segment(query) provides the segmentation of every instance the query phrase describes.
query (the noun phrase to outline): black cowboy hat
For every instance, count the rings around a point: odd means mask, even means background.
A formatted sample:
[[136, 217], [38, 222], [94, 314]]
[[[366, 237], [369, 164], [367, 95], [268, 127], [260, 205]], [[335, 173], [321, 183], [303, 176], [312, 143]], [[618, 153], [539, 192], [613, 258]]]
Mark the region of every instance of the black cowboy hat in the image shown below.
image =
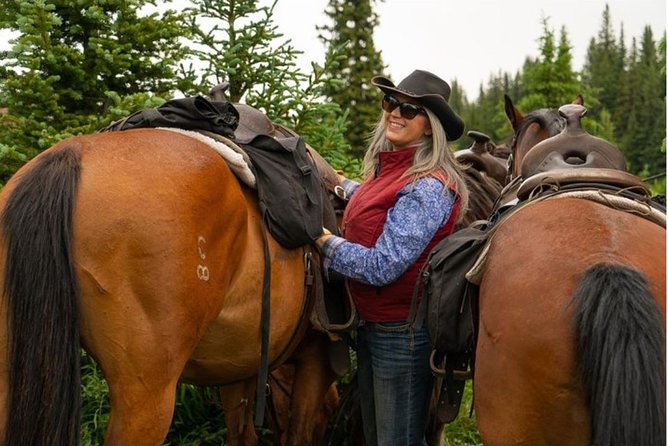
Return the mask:
[[438, 117], [446, 133], [448, 140], [453, 141], [459, 138], [462, 134], [465, 126], [463, 121], [451, 108], [448, 103], [451, 91], [449, 84], [437, 76], [429, 72], [421, 70], [415, 70], [395, 87], [392, 81], [382, 76], [377, 76], [372, 79], [372, 84], [378, 87], [386, 94], [393, 93], [398, 93], [412, 98], [422, 105], [426, 107]]

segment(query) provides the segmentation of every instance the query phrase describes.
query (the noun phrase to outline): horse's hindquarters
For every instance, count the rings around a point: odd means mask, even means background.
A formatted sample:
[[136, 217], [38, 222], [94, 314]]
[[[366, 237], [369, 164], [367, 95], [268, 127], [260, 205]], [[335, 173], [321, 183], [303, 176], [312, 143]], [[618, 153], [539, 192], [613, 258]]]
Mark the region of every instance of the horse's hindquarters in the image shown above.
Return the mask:
[[[73, 142], [82, 155], [82, 172], [74, 218], [74, 253], [81, 291], [81, 334], [85, 347], [98, 362], [109, 384], [113, 407], [108, 440], [128, 444], [148, 444], [150, 438], [163, 438], [172, 416], [175, 386], [189, 356], [208, 325], [219, 312], [240, 258], [245, 237], [247, 214], [241, 187], [219, 155], [195, 139], [168, 131], [154, 130], [134, 130], [117, 133], [85, 136]], [[147, 425], [153, 427], [140, 435]]]
[[[237, 274], [233, 277], [222, 309], [195, 349], [183, 374], [183, 379], [188, 382], [211, 385], [230, 383], [256, 375], [260, 367], [261, 323], [265, 261], [262, 248], [262, 238], [259, 216], [253, 211], [249, 219], [248, 238]], [[309, 306], [305, 292], [304, 250], [286, 250], [270, 239], [271, 271], [269, 295], [270, 300], [269, 341], [269, 362], [274, 363], [280, 355], [284, 361], [287, 348], [295, 348], [307, 322]]]
[[558, 445], [564, 444], [585, 445], [590, 443], [590, 420], [580, 373], [573, 329], [573, 294], [585, 271], [595, 264], [606, 263], [625, 265], [640, 272], [647, 278], [661, 312], [665, 317], [665, 229], [640, 217], [585, 200], [559, 198], [532, 204], [522, 209], [502, 223], [493, 237], [480, 290], [480, 333], [477, 351], [475, 389], [477, 418], [483, 440], [490, 445], [516, 443]]

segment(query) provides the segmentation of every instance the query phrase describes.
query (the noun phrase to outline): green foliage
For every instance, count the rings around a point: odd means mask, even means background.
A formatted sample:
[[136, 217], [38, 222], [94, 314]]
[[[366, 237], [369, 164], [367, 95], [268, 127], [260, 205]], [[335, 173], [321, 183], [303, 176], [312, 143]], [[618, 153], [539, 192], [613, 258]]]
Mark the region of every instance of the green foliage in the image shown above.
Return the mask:
[[601, 28], [597, 38], [592, 38], [588, 50], [581, 78], [586, 100], [589, 115], [598, 118], [602, 111], [606, 110], [610, 113], [618, 110], [620, 93], [622, 86], [621, 80], [624, 75], [624, 68], [625, 48], [623, 41], [617, 42], [612, 25], [609, 7], [607, 4], [603, 12]]
[[176, 405], [172, 424], [164, 445], [193, 446], [217, 446], [223, 444], [227, 433], [222, 409], [218, 402], [218, 388], [200, 387], [184, 384], [179, 384], [177, 388]]
[[339, 66], [334, 70], [328, 71], [330, 81], [325, 88], [324, 92], [331, 101], [338, 104], [345, 104], [345, 111], [349, 111], [348, 117], [350, 124], [346, 133], [346, 138], [351, 148], [350, 152], [356, 159], [364, 156], [372, 129], [380, 114], [380, 105], [383, 95], [381, 91], [370, 83], [372, 76], [383, 75], [385, 67], [380, 52], [375, 49], [373, 32], [378, 23], [378, 15], [371, 9], [376, 0], [362, 0], [353, 2], [345, 0], [330, 0], [325, 12], [333, 24], [316, 27], [320, 32], [320, 39], [327, 47], [328, 58], [335, 54], [342, 54]]
[[81, 371], [82, 406], [81, 413], [81, 442], [82, 446], [97, 446], [104, 443], [104, 437], [109, 419], [110, 407], [111, 409], [108, 386], [100, 370], [92, 358], [82, 351], [81, 362], [82, 362]]
[[590, 132], [611, 142], [620, 147], [626, 158], [630, 172], [643, 176], [665, 171], [665, 152], [660, 149], [662, 143], [665, 139], [665, 49], [657, 48], [649, 28], [645, 28], [639, 48], [635, 38], [628, 55], [624, 44], [623, 33], [618, 40], [612, 28], [609, 9], [606, 5], [602, 19], [602, 25], [597, 37], [591, 40], [582, 76], [582, 80], [589, 115], [598, 125], [588, 126]]
[[620, 114], [626, 117], [618, 124], [620, 147], [626, 156], [630, 172], [638, 174], [646, 169], [653, 173], [665, 169], [665, 153], [661, 151], [661, 146], [666, 134], [666, 77], [662, 75], [658, 65], [660, 59], [657, 53], [656, 44], [653, 39], [651, 29], [646, 26], [639, 49], [634, 42], [630, 53], [627, 73], [622, 91], [622, 105], [624, 109]]
[[470, 416], [473, 403], [472, 381], [468, 380], [466, 384], [458, 417], [451, 423], [446, 426], [444, 433], [447, 446], [482, 446], [482, 442], [476, 427], [475, 414]]
[[570, 53], [571, 47], [568, 40], [566, 30], [562, 28], [558, 44], [555, 40], [555, 34], [549, 27], [547, 19], [543, 19], [543, 35], [539, 38], [540, 55], [538, 59], [526, 65], [522, 77], [525, 94], [518, 103], [518, 107], [523, 110], [532, 110], [549, 107], [558, 107], [576, 97], [580, 89], [576, 74], [572, 68], [572, 57]]
[[[462, 116], [466, 124], [468, 130], [474, 130], [485, 133], [495, 142], [502, 142], [510, 132], [510, 126], [505, 115], [504, 108], [504, 101], [503, 96], [509, 91], [513, 91], [513, 86], [519, 82], [513, 79], [506, 73], [497, 73], [499, 74], [490, 76], [487, 86], [484, 90], [481, 86], [477, 102], [457, 110], [463, 110]], [[453, 143], [453, 149], [458, 150], [467, 148], [473, 143], [471, 139], [465, 137]]]
[[296, 68], [295, 59], [301, 53], [292, 46], [290, 41], [279, 41], [283, 35], [278, 32], [272, 17], [276, 1], [269, 7], [259, 7], [256, 0], [193, 0], [193, 6], [190, 25], [195, 45], [193, 53], [205, 66], [201, 74], [200, 86], [198, 92], [207, 93], [210, 88], [225, 81], [229, 82], [228, 96], [230, 101], [239, 102], [254, 89], [263, 90], [273, 86], [301, 80], [303, 76]]
[[61, 0], [38, 0], [34, 1], [6, 1], [0, 26], [18, 33], [10, 50], [3, 54], [2, 76], [0, 80], [0, 104], [8, 110], [0, 118], [0, 182], [4, 182], [22, 163], [56, 142], [69, 136], [93, 131], [109, 120], [105, 115], [109, 108], [121, 102], [132, 102], [131, 95], [146, 94], [167, 98], [178, 83], [174, 78], [176, 63], [187, 51], [178, 40], [187, 35], [182, 26], [183, 15], [174, 13], [140, 15], [140, 9], [155, 2], [144, 0], [127, 1], [117, 0], [80, 0], [76, 2]]
[[[351, 174], [358, 170], [359, 162], [349, 155], [349, 146], [344, 137], [348, 124], [348, 114], [343, 112], [336, 101], [323, 101], [325, 91], [337, 83], [335, 79], [328, 78], [324, 75], [337, 70], [343, 49], [330, 52], [322, 66], [313, 61], [311, 65], [311, 73], [305, 74], [297, 68], [296, 59], [301, 52], [296, 50], [289, 41], [281, 41], [282, 34], [278, 33], [272, 17], [276, 1], [269, 7], [258, 7], [256, 0], [242, 0], [233, 2], [222, 0], [196, 0], [191, 28], [198, 49], [194, 53], [207, 64], [201, 76], [199, 92], [208, 92], [212, 87], [225, 81], [229, 82], [229, 99], [233, 102], [243, 102], [264, 111], [270, 119], [295, 131], [336, 168]], [[205, 22], [210, 23], [205, 29]]]

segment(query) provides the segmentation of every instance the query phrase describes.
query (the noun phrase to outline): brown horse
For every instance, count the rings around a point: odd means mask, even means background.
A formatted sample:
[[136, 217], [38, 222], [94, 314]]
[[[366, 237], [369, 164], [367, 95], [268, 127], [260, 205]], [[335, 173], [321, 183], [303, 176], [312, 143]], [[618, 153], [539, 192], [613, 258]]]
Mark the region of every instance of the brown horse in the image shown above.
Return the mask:
[[[283, 363], [269, 373], [266, 389], [267, 399], [263, 426], [271, 431], [274, 446], [285, 446], [294, 438], [299, 438], [299, 444], [306, 446], [320, 446], [329, 418], [338, 405], [339, 397], [337, 386], [334, 381], [337, 375], [330, 366], [329, 354], [331, 341], [327, 335], [310, 328], [305, 337], [290, 357]], [[221, 386], [220, 391], [221, 404], [224, 412], [227, 431], [226, 446], [254, 446], [258, 444], [258, 436], [253, 423], [254, 403], [257, 381], [257, 375], [240, 382]], [[329, 387], [324, 396], [314, 398], [311, 391]], [[309, 414], [308, 418], [301, 414]]]
[[[294, 410], [295, 401], [301, 401], [300, 396], [295, 394], [296, 383], [300, 380], [309, 378], [302, 372], [306, 369], [298, 364], [289, 362], [272, 371], [269, 378], [269, 388], [271, 389], [270, 400], [267, 405], [267, 427], [272, 431], [273, 446], [284, 446], [289, 435], [291, 414]], [[303, 446], [320, 446], [325, 435], [330, 417], [338, 407], [340, 397], [336, 383], [332, 383], [320, 407], [313, 409], [314, 418], [310, 421], [314, 426], [310, 440]], [[298, 375], [301, 370], [302, 374]]]
[[[201, 385], [216, 385], [240, 382], [258, 374], [260, 355], [260, 321], [264, 263], [263, 228], [255, 192], [239, 182], [224, 160], [204, 143], [186, 135], [160, 129], [141, 129], [81, 136], [65, 139], [26, 164], [7, 184], [0, 195], [0, 209], [2, 213], [0, 279], [4, 293], [0, 312], [0, 436], [6, 445], [78, 445], [79, 429], [79, 350], [82, 345], [98, 363], [108, 383], [112, 407], [105, 445], [159, 445], [164, 441], [173, 415], [176, 385], [180, 381]], [[304, 335], [310, 304], [305, 291], [306, 249], [286, 250], [270, 237], [268, 243], [271, 271], [271, 310], [269, 360], [274, 367], [288, 358]], [[292, 413], [299, 429], [290, 429], [289, 445], [307, 444], [310, 413]], [[323, 378], [308, 381], [321, 384], [300, 392], [317, 402], [303, 407], [318, 407], [332, 383]]]
[[[474, 382], [475, 406], [480, 434], [485, 445], [611, 445], [628, 444], [665, 445], [665, 210], [663, 226], [622, 208], [574, 196], [532, 201], [511, 214], [498, 225], [493, 233], [480, 286], [480, 311]], [[524, 116], [506, 99], [506, 111], [515, 131], [512, 149], [514, 176], [521, 172], [521, 161], [535, 144], [564, 129], [565, 119], [554, 110], [540, 110]]]

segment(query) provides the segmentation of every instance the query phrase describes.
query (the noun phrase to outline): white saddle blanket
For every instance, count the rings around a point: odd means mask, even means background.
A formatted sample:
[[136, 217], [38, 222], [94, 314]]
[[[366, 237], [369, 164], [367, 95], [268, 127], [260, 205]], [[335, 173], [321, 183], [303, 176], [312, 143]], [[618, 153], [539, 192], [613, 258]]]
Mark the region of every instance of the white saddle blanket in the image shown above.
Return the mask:
[[162, 127], [158, 127], [161, 129], [183, 134], [199, 140], [205, 143], [221, 155], [235, 175], [246, 185], [254, 189], [256, 188], [256, 181], [255, 177], [242, 154], [242, 149], [240, 148], [230, 140], [227, 141], [229, 145], [224, 144], [205, 135], [194, 131], [176, 128]]

